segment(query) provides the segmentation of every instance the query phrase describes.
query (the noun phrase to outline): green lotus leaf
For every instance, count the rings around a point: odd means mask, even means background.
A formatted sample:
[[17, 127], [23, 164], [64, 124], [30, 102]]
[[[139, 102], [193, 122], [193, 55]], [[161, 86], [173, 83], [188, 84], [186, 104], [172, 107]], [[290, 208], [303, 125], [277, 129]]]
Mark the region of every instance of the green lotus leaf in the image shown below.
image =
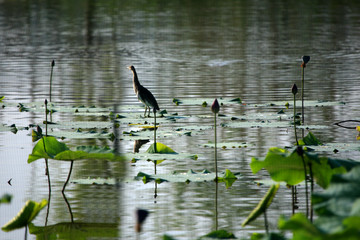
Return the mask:
[[42, 209], [47, 205], [47, 200], [43, 199], [41, 202], [37, 202], [30, 200], [27, 201], [25, 205], [15, 217], [2, 227], [2, 230], [6, 232], [14, 230], [19, 228], [26, 227], [37, 215], [40, 211]]
[[280, 184], [275, 184], [271, 186], [266, 194], [262, 199], [257, 206], [249, 215], [243, 222], [242, 224], [243, 228], [245, 226], [256, 219], [259, 216], [266, 211], [266, 210], [270, 205], [272, 201], [275, 196], [277, 191], [279, 188]]

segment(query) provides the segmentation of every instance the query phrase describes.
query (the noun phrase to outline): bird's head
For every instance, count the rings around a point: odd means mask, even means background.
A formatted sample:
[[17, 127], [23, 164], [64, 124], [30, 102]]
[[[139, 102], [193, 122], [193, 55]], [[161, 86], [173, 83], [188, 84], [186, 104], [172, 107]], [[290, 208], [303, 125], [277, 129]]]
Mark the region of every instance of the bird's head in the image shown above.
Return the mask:
[[130, 69], [132, 71], [134, 71], [135, 70], [134, 65], [133, 67], [132, 65], [127, 68]]

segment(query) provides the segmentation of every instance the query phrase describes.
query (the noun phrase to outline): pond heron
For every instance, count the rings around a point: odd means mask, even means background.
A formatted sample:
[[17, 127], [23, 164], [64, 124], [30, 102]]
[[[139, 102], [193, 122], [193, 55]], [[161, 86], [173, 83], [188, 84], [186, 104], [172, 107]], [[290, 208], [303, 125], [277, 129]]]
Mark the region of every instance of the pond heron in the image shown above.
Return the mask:
[[129, 66], [131, 67], [127, 67], [133, 72], [133, 85], [134, 91], [137, 96], [139, 101], [145, 104], [145, 108], [144, 116], [145, 118], [147, 110], [149, 110], [148, 114], [148, 118], [150, 115], [150, 108], [152, 108], [155, 114], [157, 110], [160, 110], [157, 102], [155, 98], [151, 92], [146, 88], [141, 85], [138, 79], [138, 77], [134, 66]]

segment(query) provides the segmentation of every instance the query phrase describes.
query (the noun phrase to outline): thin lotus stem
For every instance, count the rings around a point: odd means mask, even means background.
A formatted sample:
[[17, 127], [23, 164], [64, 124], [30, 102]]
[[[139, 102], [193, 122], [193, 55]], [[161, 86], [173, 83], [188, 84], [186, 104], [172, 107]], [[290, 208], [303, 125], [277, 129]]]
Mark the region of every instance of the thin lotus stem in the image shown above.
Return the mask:
[[48, 112], [47, 105], [48, 101], [47, 103], [47, 99], [45, 99], [45, 127], [46, 125], [45, 132], [45, 136], [47, 136], [48, 125], [47, 116]]
[[295, 134], [296, 144], [299, 145], [298, 142], [297, 133], [296, 128], [297, 130], [296, 125], [296, 98], [294, 94], [294, 117], [293, 115], [294, 123], [294, 130]]
[[266, 210], [264, 210], [264, 221], [266, 233], [267, 235], [269, 233], [267, 217]]
[[306, 204], [306, 216], [309, 217], [309, 206], [308, 191], [307, 176], [307, 172], [304, 156], [302, 153], [301, 156], [303, 163], [304, 168], [305, 182], [305, 188]]
[[45, 226], [47, 226], [48, 219], [50, 208], [51, 192], [51, 185], [50, 176], [48, 164], [48, 159], [45, 159], [46, 169], [46, 171], [48, 179], [48, 189], [49, 193], [48, 200], [46, 217], [45, 222]]
[[55, 64], [55, 63], [54, 59], [51, 64], [51, 67], [50, 80], [49, 95], [51, 96], [49, 96], [50, 98], [50, 103], [52, 100], [52, 80], [53, 72], [53, 68]]
[[154, 149], [155, 153], [157, 153], [157, 149], [156, 144], [157, 146], [156, 141], [156, 127], [157, 129], [156, 124], [156, 111], [154, 111]]
[[295, 187], [293, 186], [291, 186], [292, 201], [292, 215], [296, 214], [295, 213]]
[[215, 229], [217, 232], [218, 228], [218, 183], [216, 180], [216, 185], [215, 200]]
[[216, 112], [214, 115], [214, 127], [215, 131], [214, 129], [215, 132], [214, 136], [215, 148], [215, 170], [216, 176], [215, 180], [217, 181], [218, 179], [218, 175], [217, 160], [217, 133], [216, 124], [217, 126], [216, 121]]
[[[302, 84], [301, 91], [302, 107], [302, 114], [301, 112], [302, 118], [302, 125], [304, 125], [304, 72], [305, 66], [302, 66]], [[302, 129], [302, 138], [304, 138], [304, 129]]]
[[26, 225], [25, 228], [25, 234], [24, 239], [27, 240], [27, 231], [28, 225]]
[[72, 223], [74, 222], [73, 217], [73, 215], [71, 207], [69, 202], [64, 192], [62, 192], [62, 194], [68, 208], [71, 220], [71, 224]]
[[66, 186], [68, 183], [71, 176], [73, 166], [73, 162], [75, 161], [71, 160], [71, 163], [69, 173], [66, 181], [63, 187], [62, 192], [63, 193], [64, 193]]
[[[312, 165], [310, 161], [309, 163], [308, 166], [309, 164], [310, 178], [310, 182], [311, 196], [312, 196], [314, 189], [314, 183], [313, 178]], [[313, 222], [313, 209], [312, 202], [310, 202], [310, 221]]]

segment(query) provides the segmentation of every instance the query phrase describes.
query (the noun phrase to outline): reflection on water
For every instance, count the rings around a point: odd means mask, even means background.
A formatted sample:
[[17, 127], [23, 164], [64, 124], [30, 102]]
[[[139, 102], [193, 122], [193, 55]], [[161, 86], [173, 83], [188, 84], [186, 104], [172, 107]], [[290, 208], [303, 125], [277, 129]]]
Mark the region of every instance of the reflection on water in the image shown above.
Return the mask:
[[[360, 5], [356, 0], [343, 4], [336, 1], [321, 2], [247, 1], [123, 1], [67, 1], [47, 2], [6, 0], [0, 2], [0, 73], [1, 93], [9, 103], [41, 101], [47, 98], [51, 60], [56, 60], [53, 78], [53, 101], [73, 106], [78, 105], [111, 107], [117, 104], [139, 105], [132, 88], [131, 75], [126, 66], [136, 65], [141, 83], [151, 90], [157, 98], [161, 109], [165, 109], [169, 112], [195, 116], [209, 114], [209, 109], [191, 106], [174, 106], [172, 98], [218, 97], [239, 97], [248, 103], [265, 103], [276, 100], [291, 101], [291, 85], [296, 82], [300, 87], [301, 55], [310, 55], [311, 59], [305, 71], [306, 85], [305, 98], [347, 102], [346, 106], [324, 107], [306, 113], [307, 122], [330, 125], [329, 131], [314, 130], [324, 142], [355, 142], [355, 137], [352, 131], [332, 127], [334, 122], [349, 119], [359, 119], [358, 68], [360, 60]], [[164, 183], [157, 186], [157, 199], [154, 205], [154, 185], [140, 182], [122, 183], [119, 187], [107, 186], [88, 186], [69, 184], [66, 194], [72, 209], [75, 222], [117, 223], [119, 238], [133, 238], [134, 210], [138, 207], [150, 210], [150, 214], [143, 227], [142, 237], [154, 239], [167, 233], [180, 239], [189, 239], [209, 233], [217, 225], [232, 232], [238, 237], [247, 237], [249, 232], [264, 231], [261, 219], [245, 230], [239, 225], [267, 190], [254, 186], [250, 180], [261, 176], [252, 176], [248, 166], [252, 156], [264, 156], [270, 146], [288, 146], [294, 141], [291, 129], [246, 128], [242, 129], [219, 128], [219, 139], [254, 143], [253, 148], [219, 151], [219, 168], [242, 172], [244, 179], [235, 182], [231, 189], [218, 185], [218, 224], [214, 220], [214, 207], [215, 185], [211, 183], [185, 185]], [[10, 209], [4, 206], [0, 225], [15, 215], [26, 200], [47, 198], [47, 177], [43, 175], [45, 166], [42, 160], [27, 166], [26, 159], [32, 148], [31, 138], [23, 131], [16, 134], [1, 131], [0, 156], [4, 161], [0, 171], [1, 193], [11, 193], [15, 197]], [[196, 161], [163, 162], [157, 169], [159, 173], [168, 173], [177, 170], [212, 168], [212, 150], [198, 147], [209, 140], [209, 133], [197, 136], [161, 139], [178, 152], [198, 153], [201, 157]], [[153, 172], [153, 163], [122, 164], [99, 161], [81, 161], [74, 164], [73, 178], [100, 177], [115, 177], [124, 178], [134, 176], [140, 171]], [[67, 206], [60, 193], [68, 172], [69, 163], [49, 161], [53, 188], [49, 224], [69, 221]], [[25, 126], [41, 122], [44, 114], [31, 112], [18, 114], [16, 107], [0, 110], [1, 124]], [[278, 216], [278, 211], [290, 215], [290, 209], [283, 204], [291, 201], [285, 188], [269, 213], [269, 218]], [[71, 146], [84, 145], [113, 145], [109, 140], [64, 140]], [[260, 110], [226, 105], [221, 110], [222, 114], [237, 115]], [[121, 141], [121, 150], [127, 152], [134, 152], [134, 142]], [[53, 114], [53, 121], [72, 121], [67, 113]], [[6, 234], [1, 231], [0, 236], [19, 238], [23, 236], [23, 231]], [[360, 154], [340, 152], [339, 157], [358, 158]], [[204, 124], [203, 119], [190, 118], [189, 125]], [[45, 215], [43, 211], [34, 223], [42, 226]], [[98, 118], [80, 117], [74, 120], [101, 120]], [[5, 186], [9, 178], [13, 178], [13, 187]], [[142, 146], [139, 151], [145, 151], [152, 141]], [[274, 222], [269, 229], [277, 228]]]

